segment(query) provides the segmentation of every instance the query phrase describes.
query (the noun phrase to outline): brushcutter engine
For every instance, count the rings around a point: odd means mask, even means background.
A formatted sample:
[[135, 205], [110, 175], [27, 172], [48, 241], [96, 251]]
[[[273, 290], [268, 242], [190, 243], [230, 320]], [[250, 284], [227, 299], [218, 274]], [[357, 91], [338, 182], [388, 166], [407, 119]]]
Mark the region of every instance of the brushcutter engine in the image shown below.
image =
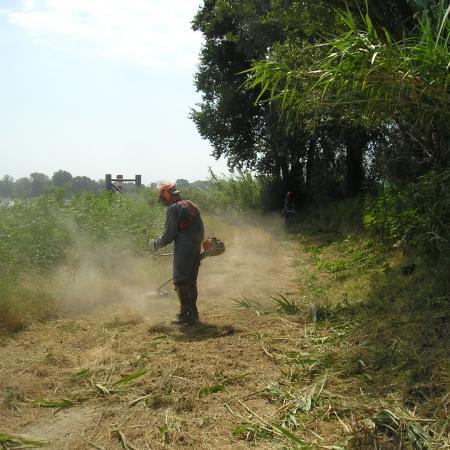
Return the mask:
[[207, 257], [220, 255], [225, 252], [225, 246], [223, 242], [219, 238], [215, 237], [208, 237], [204, 242], [203, 240], [202, 246], [204, 251], [201, 254], [200, 258], [203, 259]]

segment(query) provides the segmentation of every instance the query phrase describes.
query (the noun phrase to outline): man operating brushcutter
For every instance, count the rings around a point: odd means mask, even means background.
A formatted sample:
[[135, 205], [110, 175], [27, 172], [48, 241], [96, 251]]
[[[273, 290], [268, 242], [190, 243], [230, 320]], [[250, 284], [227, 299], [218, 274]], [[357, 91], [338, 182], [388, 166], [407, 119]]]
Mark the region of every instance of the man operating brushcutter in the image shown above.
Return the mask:
[[199, 321], [197, 306], [197, 279], [200, 263], [201, 244], [204, 238], [204, 227], [198, 207], [192, 201], [181, 199], [180, 192], [176, 190], [175, 184], [167, 183], [160, 186], [159, 191], [159, 198], [161, 203], [168, 207], [163, 235], [158, 239], [150, 241], [149, 245], [155, 252], [174, 241], [173, 280], [180, 304], [180, 311], [173, 323], [183, 326], [194, 325]]

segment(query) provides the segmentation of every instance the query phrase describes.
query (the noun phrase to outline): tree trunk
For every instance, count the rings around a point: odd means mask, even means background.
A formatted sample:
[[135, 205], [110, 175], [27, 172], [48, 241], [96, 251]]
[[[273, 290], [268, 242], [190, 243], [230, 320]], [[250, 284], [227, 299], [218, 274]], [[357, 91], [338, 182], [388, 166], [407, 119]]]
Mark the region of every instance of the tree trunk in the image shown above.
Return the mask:
[[314, 139], [310, 139], [308, 146], [307, 154], [306, 167], [306, 178], [305, 183], [307, 190], [308, 190], [311, 185], [314, 164], [316, 145], [316, 140]]
[[346, 155], [346, 176], [345, 180], [346, 196], [353, 197], [360, 193], [362, 189], [365, 177], [363, 165], [363, 150], [368, 141], [368, 135], [364, 130], [358, 129], [352, 129], [344, 138], [347, 152]]

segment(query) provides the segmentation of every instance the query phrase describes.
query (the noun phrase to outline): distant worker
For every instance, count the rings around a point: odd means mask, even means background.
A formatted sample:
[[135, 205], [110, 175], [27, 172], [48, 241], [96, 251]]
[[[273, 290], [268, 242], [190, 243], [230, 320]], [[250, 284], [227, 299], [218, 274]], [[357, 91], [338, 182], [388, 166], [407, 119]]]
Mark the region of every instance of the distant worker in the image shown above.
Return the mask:
[[288, 225], [292, 224], [294, 219], [295, 211], [294, 195], [292, 191], [288, 191], [284, 199], [284, 204], [282, 212], [283, 215], [285, 220], [285, 224]]
[[194, 325], [198, 323], [199, 317], [197, 307], [197, 279], [200, 263], [200, 257], [201, 245], [204, 238], [204, 227], [198, 207], [192, 201], [181, 199], [180, 193], [176, 188], [176, 184], [168, 183], [159, 186], [159, 198], [161, 203], [168, 207], [163, 234], [159, 239], [149, 241], [153, 251], [159, 250], [174, 241], [173, 279], [180, 306], [180, 312], [172, 323], [182, 326]]

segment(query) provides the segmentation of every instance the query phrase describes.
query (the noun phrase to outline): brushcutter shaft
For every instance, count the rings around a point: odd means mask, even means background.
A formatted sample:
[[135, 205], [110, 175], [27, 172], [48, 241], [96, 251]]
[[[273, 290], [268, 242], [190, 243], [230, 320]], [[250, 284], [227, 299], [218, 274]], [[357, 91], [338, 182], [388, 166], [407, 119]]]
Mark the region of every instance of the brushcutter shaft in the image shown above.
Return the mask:
[[161, 285], [155, 289], [155, 291], [159, 291], [170, 282], [173, 280], [173, 277], [170, 278], [165, 282]]
[[[202, 260], [210, 256], [215, 256], [219, 255], [224, 252], [224, 246], [222, 242], [217, 239], [215, 240], [220, 242], [219, 247], [221, 248], [218, 249], [216, 244], [214, 244], [215, 246], [216, 247], [212, 248], [211, 247], [204, 251], [200, 254], [200, 260]], [[159, 290], [158, 291], [168, 284], [169, 282], [173, 280], [173, 277], [170, 278], [155, 290]], [[223, 245], [221, 246], [220, 245], [221, 243]]]
[[[225, 248], [224, 243], [219, 239], [215, 237], [210, 237], [202, 243], [204, 251], [200, 255], [200, 260], [204, 259], [211, 256], [217, 256], [225, 252]], [[153, 293], [147, 295], [150, 297], [166, 296], [169, 294], [161, 289], [172, 281], [174, 277], [172, 277], [166, 281], [161, 285], [154, 290]]]

